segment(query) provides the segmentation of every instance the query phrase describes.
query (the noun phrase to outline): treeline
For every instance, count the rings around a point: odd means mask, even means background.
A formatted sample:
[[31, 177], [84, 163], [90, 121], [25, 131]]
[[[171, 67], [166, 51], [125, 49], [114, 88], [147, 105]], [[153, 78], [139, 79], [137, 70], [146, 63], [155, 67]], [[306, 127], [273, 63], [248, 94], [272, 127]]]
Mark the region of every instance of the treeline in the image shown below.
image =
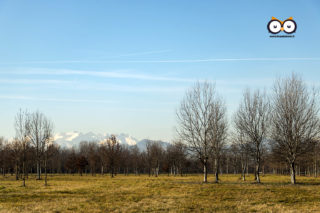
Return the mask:
[[271, 93], [267, 95], [266, 92], [245, 90], [242, 100], [233, 116], [232, 121], [228, 122], [225, 103], [221, 97], [217, 95], [213, 84], [206, 82], [199, 82], [187, 92], [177, 112], [178, 127], [177, 132], [177, 140], [166, 146], [157, 141], [147, 141], [145, 149], [141, 150], [136, 146], [121, 145], [114, 134], [103, 141], [82, 141], [78, 147], [69, 148], [61, 147], [54, 143], [52, 122], [41, 112], [29, 112], [20, 110], [16, 115], [15, 122], [16, 137], [10, 142], [0, 137], [0, 170], [3, 176], [14, 174], [17, 180], [21, 179], [25, 186], [25, 180], [36, 174], [36, 179], [44, 179], [47, 185], [47, 175], [57, 173], [87, 175], [103, 175], [108, 173], [113, 177], [118, 174], [132, 175], [148, 174], [155, 177], [160, 174], [175, 175], [204, 172], [204, 182], [207, 182], [207, 173], [215, 173], [215, 182], [219, 182], [219, 174], [240, 174], [244, 181], [249, 173], [253, 173], [256, 181], [260, 182], [260, 175], [265, 173], [282, 174], [291, 174], [291, 182], [296, 183], [295, 176], [300, 175], [317, 176], [319, 171], [320, 147], [319, 140], [320, 128], [318, 96], [315, 90], [310, 90], [300, 77], [293, 75], [275, 82]]
[[197, 163], [190, 157], [185, 144], [178, 142], [164, 146], [160, 141], [147, 141], [145, 150], [141, 150], [136, 146], [121, 145], [114, 134], [110, 137], [103, 141], [83, 141], [76, 147], [71, 148], [61, 147], [49, 139], [41, 141], [38, 146], [27, 139], [21, 142], [16, 139], [9, 142], [0, 137], [0, 170], [3, 176], [10, 175], [15, 175], [16, 180], [22, 179], [25, 185], [25, 179], [35, 175], [37, 179], [47, 178], [47, 174], [61, 174], [98, 175], [110, 174], [113, 177], [118, 174], [123, 174], [127, 175], [132, 174], [136, 175], [145, 174], [149, 174], [149, 176], [157, 176], [161, 173], [165, 173], [169, 175], [181, 175], [199, 172]]
[[[100, 175], [104, 175], [108, 174], [112, 177], [117, 174], [134, 175], [147, 174], [151, 176], [158, 176], [160, 173], [175, 176], [181, 176], [189, 174], [202, 172], [201, 164], [197, 158], [190, 152], [185, 144], [181, 142], [175, 142], [165, 147], [161, 142], [148, 140], [145, 150], [141, 151], [136, 145], [132, 146], [122, 145], [117, 141], [115, 135], [102, 142], [92, 141], [91, 142], [85, 141], [81, 142], [78, 147], [70, 148], [62, 148], [55, 144], [50, 144], [40, 158], [40, 180], [45, 173], [45, 165], [48, 174], [57, 174]], [[32, 146], [27, 146], [24, 157], [22, 147], [14, 141], [10, 142], [4, 140], [4, 138], [0, 138], [0, 170], [3, 176], [10, 175], [14, 175], [17, 180], [24, 178], [24, 170], [27, 179], [35, 176], [39, 179], [37, 172], [37, 166], [36, 149]], [[242, 172], [243, 166], [243, 156], [239, 146], [232, 144], [230, 146], [226, 146], [221, 154], [220, 165], [220, 174], [237, 174]], [[318, 144], [312, 151], [308, 153], [297, 161], [297, 175], [317, 176], [319, 169], [319, 154], [320, 148]], [[270, 150], [266, 149], [261, 160], [261, 173], [284, 174], [289, 174], [289, 168], [285, 162], [278, 159], [277, 155]], [[253, 157], [248, 154], [245, 159], [245, 173], [254, 173], [255, 165]], [[208, 173], [215, 172], [214, 158], [208, 159]]]

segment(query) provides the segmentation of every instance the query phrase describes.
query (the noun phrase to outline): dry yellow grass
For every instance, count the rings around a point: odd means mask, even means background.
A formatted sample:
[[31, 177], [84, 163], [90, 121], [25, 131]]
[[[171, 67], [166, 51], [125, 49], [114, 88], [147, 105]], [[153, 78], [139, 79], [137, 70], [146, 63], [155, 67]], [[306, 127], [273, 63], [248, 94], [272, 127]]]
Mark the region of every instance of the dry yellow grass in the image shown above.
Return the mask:
[[[212, 212], [216, 211], [229, 212], [320, 212], [320, 178], [298, 177], [297, 181], [301, 183], [294, 186], [289, 183], [290, 179], [288, 176], [281, 176], [267, 175], [262, 178], [262, 184], [255, 184], [252, 180], [252, 174], [245, 183], [239, 180], [239, 175], [223, 175], [219, 184], [210, 183], [206, 184], [201, 183], [202, 175], [191, 175], [184, 177], [170, 177], [163, 175], [159, 177], [137, 176], [132, 175], [128, 176], [119, 175], [112, 179], [109, 175], [102, 176], [98, 175], [94, 177], [88, 176], [55, 175], [49, 177], [49, 186], [45, 187], [43, 181], [37, 181], [33, 178], [28, 180], [26, 188], [21, 187], [21, 181], [15, 181], [13, 177], [0, 178], [0, 212], [154, 212]], [[212, 174], [209, 180], [213, 181]]]

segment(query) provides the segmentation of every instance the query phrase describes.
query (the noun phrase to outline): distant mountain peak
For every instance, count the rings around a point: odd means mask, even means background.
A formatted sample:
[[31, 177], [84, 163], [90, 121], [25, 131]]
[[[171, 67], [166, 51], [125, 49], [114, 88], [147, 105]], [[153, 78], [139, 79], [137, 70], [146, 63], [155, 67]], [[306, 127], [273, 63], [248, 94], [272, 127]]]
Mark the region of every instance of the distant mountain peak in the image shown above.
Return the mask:
[[[63, 147], [72, 148], [70, 147], [77, 146], [80, 142], [84, 141], [93, 142], [91, 141], [100, 142], [106, 139], [112, 135], [108, 133], [102, 133], [104, 134], [98, 133], [89, 132], [87, 133], [82, 133], [78, 131], [73, 131], [71, 132], [57, 133], [54, 137], [57, 144]], [[128, 134], [122, 133], [118, 134], [115, 134], [120, 143], [121, 144], [128, 145], [132, 146], [137, 144], [138, 140]]]
[[[100, 144], [104, 143], [106, 139], [110, 137], [112, 135], [108, 133], [94, 133], [92, 132], [84, 133], [77, 131], [73, 131], [71, 132], [58, 133], [54, 136], [55, 140], [55, 141], [59, 146], [69, 148], [76, 147], [83, 141], [92, 142], [96, 142]], [[120, 144], [126, 145], [130, 146], [137, 145], [140, 150], [142, 151], [146, 150], [146, 144], [149, 140], [145, 139], [141, 140], [139, 140], [125, 133], [121, 133], [119, 134], [115, 134]], [[169, 143], [160, 141], [161, 145], [165, 148]]]

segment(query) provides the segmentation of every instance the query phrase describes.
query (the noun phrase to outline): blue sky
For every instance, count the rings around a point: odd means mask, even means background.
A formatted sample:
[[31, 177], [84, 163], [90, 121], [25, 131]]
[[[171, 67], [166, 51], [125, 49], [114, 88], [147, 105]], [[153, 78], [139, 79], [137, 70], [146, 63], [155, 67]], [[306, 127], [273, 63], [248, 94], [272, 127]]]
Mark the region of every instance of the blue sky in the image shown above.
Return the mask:
[[[0, 6], [0, 135], [7, 137], [14, 136], [14, 117], [19, 108], [33, 110], [39, 109], [52, 119], [55, 125], [55, 132], [63, 132], [76, 130], [86, 132], [128, 133], [140, 139], [144, 138], [170, 140], [174, 139], [176, 120], [175, 113], [186, 89], [193, 85], [196, 80], [207, 80], [216, 82], [217, 91], [225, 98], [230, 118], [238, 104], [243, 90], [248, 87], [253, 88], [270, 89], [274, 80], [289, 75], [292, 71], [300, 74], [309, 85], [319, 86], [320, 74], [320, 2], [315, 0], [280, 1], [154, 1], [21, 1], [1, 1]], [[294, 38], [270, 38], [266, 26], [272, 16], [282, 20], [293, 17], [297, 24], [297, 30]]]

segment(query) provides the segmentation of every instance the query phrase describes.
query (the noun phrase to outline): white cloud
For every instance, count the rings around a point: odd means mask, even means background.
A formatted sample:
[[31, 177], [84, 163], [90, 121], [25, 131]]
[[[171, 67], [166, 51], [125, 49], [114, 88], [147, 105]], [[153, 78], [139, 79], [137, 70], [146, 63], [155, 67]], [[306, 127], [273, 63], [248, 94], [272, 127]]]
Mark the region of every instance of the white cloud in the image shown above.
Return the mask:
[[0, 79], [0, 83], [15, 84], [65, 84], [72, 83], [72, 81], [61, 80], [45, 79]]
[[42, 98], [26, 96], [5, 95], [0, 95], [0, 99], [15, 100], [19, 100], [36, 101], [40, 101], [57, 102], [79, 102], [96, 103], [116, 103], [113, 101], [106, 100], [88, 99], [70, 99], [52, 98]]
[[24, 68], [20, 68], [20, 69], [8, 71], [0, 71], [0, 74], [4, 74], [27, 75], [60, 75], [83, 76], [89, 76], [107, 78], [133, 79], [138, 80], [161, 81], [185, 82], [192, 82], [195, 80], [194, 79], [171, 77], [170, 77], [154, 75], [150, 75], [134, 73], [129, 73], [129, 70], [107, 71], [86, 71], [80, 70], [58, 69], [45, 69], [47, 68], [41, 69], [37, 68], [37, 69]]
[[14, 62], [4, 62], [0, 63], [1, 64], [93, 64], [91, 63], [98, 64], [121, 63], [197, 63], [214, 62], [218, 62], [241, 61], [320, 61], [320, 57], [301, 57], [273, 58], [266, 57], [262, 58], [215, 58], [193, 59], [183, 59], [161, 60], [62, 60], [40, 61], [36, 61]]
[[124, 54], [118, 56], [124, 57], [122, 56], [134, 56], [149, 55], [163, 53], [171, 52], [173, 50], [159, 50], [157, 51], [151, 51], [139, 52]]

